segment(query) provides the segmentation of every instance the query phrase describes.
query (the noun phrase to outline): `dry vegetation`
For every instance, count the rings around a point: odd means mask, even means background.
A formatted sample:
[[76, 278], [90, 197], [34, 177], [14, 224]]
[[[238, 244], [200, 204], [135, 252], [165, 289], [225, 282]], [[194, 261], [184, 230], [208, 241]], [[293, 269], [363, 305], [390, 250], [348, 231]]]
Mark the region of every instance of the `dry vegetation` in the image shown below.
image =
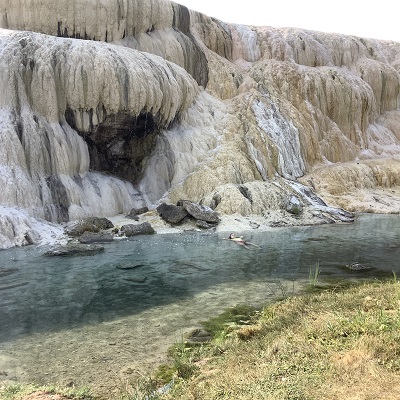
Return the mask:
[[161, 399], [249, 399], [288, 400], [313, 399], [323, 400], [351, 399], [358, 400], [377, 399], [388, 400], [400, 398], [400, 284], [396, 282], [367, 284], [340, 291], [325, 291], [321, 293], [292, 297], [265, 308], [255, 323], [233, 329], [231, 325], [223, 340], [217, 340], [207, 348], [187, 350], [192, 353], [192, 362], [197, 368], [190, 379], [175, 379], [174, 389]]
[[64, 388], [48, 385], [50, 386], [40, 387], [36, 385], [24, 385], [17, 384], [5, 387], [0, 387], [0, 399], [3, 400], [95, 400], [91, 394], [89, 389], [85, 388], [76, 388], [72, 387]]

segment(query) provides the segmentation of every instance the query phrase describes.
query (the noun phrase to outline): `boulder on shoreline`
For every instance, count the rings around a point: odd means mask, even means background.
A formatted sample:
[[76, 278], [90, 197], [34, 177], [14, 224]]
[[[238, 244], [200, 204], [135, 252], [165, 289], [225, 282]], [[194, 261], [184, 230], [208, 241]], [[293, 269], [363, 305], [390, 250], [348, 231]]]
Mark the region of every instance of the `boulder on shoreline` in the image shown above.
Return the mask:
[[202, 229], [211, 229], [216, 227], [216, 224], [207, 222], [202, 220], [197, 220], [196, 222], [196, 226]]
[[183, 206], [164, 203], [162, 203], [157, 207], [157, 211], [162, 219], [167, 222], [172, 224], [176, 224], [180, 223], [183, 219], [189, 215], [188, 213]]
[[194, 203], [188, 200], [179, 200], [176, 205], [164, 203], [160, 204], [157, 208], [160, 217], [165, 221], [171, 224], [179, 224], [187, 217], [196, 220], [196, 225], [202, 229], [207, 229], [214, 228], [220, 221], [219, 214], [209, 207]]
[[72, 245], [60, 246], [44, 253], [45, 256], [79, 256], [92, 255], [102, 251], [104, 251], [104, 247], [99, 245], [92, 245], [74, 244]]
[[81, 236], [85, 232], [100, 232], [101, 230], [105, 230], [110, 229], [114, 227], [113, 223], [109, 219], [105, 218], [93, 217], [89, 217], [75, 222], [70, 226], [65, 229], [65, 233], [70, 236], [75, 237]]
[[146, 235], [153, 234], [156, 232], [155, 231], [149, 222], [145, 222], [141, 224], [131, 224], [123, 225], [120, 230], [124, 235], [128, 237], [140, 235]]
[[193, 218], [210, 223], [219, 223], [220, 219], [219, 214], [213, 210], [209, 207], [205, 206], [186, 200], [181, 200], [178, 202], [178, 206], [182, 206]]
[[84, 244], [93, 243], [101, 243], [112, 242], [113, 240], [113, 234], [110, 232], [91, 232], [85, 231], [78, 239], [79, 242]]
[[138, 209], [132, 208], [131, 211], [127, 214], [125, 216], [126, 218], [133, 219], [136, 221], [140, 220], [139, 219], [139, 215], [143, 214], [149, 211], [148, 207], [142, 207]]

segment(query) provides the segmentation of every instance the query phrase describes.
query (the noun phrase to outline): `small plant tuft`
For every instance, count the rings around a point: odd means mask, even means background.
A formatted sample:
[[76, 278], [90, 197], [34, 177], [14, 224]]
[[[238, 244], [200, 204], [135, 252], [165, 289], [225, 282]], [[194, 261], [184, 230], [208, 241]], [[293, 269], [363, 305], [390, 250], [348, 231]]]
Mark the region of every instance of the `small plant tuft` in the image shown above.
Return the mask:
[[319, 261], [317, 261], [314, 268], [311, 266], [310, 265], [309, 272], [309, 284], [311, 288], [317, 288], [319, 284], [319, 280], [320, 270]]
[[240, 340], [245, 341], [249, 340], [262, 332], [262, 326], [260, 325], [251, 325], [249, 326], [245, 326], [241, 328], [237, 331], [237, 335]]
[[173, 360], [173, 367], [176, 372], [177, 376], [183, 379], [189, 379], [198, 369], [195, 363], [196, 359], [196, 354], [194, 350], [186, 343], [182, 335], [180, 340], [174, 345], [170, 351], [170, 355], [172, 356]]

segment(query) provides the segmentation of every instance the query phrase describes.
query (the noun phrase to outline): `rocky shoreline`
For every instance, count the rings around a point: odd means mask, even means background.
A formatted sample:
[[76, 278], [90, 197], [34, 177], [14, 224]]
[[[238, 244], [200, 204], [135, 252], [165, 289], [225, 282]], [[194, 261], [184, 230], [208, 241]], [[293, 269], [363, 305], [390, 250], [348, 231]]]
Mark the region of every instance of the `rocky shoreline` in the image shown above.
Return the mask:
[[133, 209], [127, 214], [122, 214], [108, 218], [91, 217], [67, 224], [64, 228], [65, 236], [69, 239], [58, 242], [59, 245], [45, 254], [50, 256], [89, 255], [103, 250], [104, 246], [98, 245], [116, 240], [128, 239], [133, 236], [154, 234], [181, 233], [187, 231], [232, 232], [260, 231], [264, 232], [279, 227], [317, 225], [339, 223], [350, 223], [354, 221], [355, 214], [341, 209], [329, 207], [323, 204], [316, 206], [302, 206], [295, 197], [287, 205], [286, 209], [269, 211], [263, 216], [250, 215], [246, 216], [236, 214], [232, 215], [221, 215], [210, 208], [185, 200], [180, 200], [176, 205], [163, 203], [154, 210], [143, 208], [139, 210]]

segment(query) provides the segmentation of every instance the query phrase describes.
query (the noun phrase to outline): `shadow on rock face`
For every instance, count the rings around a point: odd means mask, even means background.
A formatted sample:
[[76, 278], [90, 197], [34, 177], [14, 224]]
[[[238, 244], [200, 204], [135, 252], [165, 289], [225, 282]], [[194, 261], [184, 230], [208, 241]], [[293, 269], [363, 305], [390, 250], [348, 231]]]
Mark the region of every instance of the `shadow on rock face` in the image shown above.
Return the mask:
[[114, 175], [134, 183], [137, 181], [143, 171], [145, 158], [149, 156], [154, 148], [157, 136], [162, 129], [159, 122], [159, 117], [153, 115], [149, 113], [143, 113], [137, 116], [130, 115], [123, 112], [106, 116], [103, 122], [98, 125], [93, 125], [93, 110], [89, 113], [90, 123], [90, 132], [82, 132], [77, 129], [74, 112], [70, 109], [68, 109], [65, 116], [68, 123], [73, 128], [82, 136], [87, 143], [90, 155], [90, 165], [91, 169], [99, 171], [106, 171]]

